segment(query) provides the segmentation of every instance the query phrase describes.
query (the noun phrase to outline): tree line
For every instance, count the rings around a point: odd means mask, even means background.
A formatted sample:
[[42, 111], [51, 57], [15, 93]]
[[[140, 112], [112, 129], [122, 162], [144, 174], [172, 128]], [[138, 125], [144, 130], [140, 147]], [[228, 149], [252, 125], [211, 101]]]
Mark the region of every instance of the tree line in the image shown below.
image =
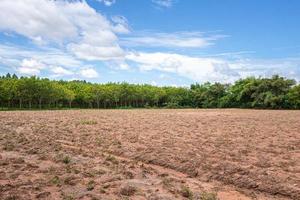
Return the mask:
[[197, 84], [192, 84], [189, 88], [183, 87], [160, 87], [146, 84], [112, 83], [100, 84], [77, 80], [71, 81], [62, 81], [50, 80], [46, 78], [40, 78], [35, 76], [29, 77], [19, 77], [14, 74], [12, 75], [8, 74], [4, 76], [0, 76], [0, 107], [3, 109], [47, 109], [70, 108], [147, 108], [151, 107], [166, 108], [247, 108], [296, 109], [300, 109], [300, 84], [297, 84], [295, 80], [289, 79], [276, 75], [270, 78], [252, 77], [241, 79], [232, 84], [211, 83]]

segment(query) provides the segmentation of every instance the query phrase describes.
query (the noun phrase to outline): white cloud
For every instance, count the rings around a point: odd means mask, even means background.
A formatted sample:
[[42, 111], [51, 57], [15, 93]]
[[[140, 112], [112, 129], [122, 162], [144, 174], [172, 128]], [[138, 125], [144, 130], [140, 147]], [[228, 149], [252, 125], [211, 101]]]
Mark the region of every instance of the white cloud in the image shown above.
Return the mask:
[[131, 53], [126, 56], [126, 58], [131, 61], [136, 62], [140, 69], [145, 71], [156, 70], [164, 72], [175, 73], [193, 80], [201, 81], [205, 81], [209, 80], [213, 81], [219, 79], [224, 80], [224, 79], [228, 80], [229, 77], [225, 74], [220, 73], [216, 70], [217, 66], [225, 64], [224, 60], [213, 58], [206, 58], [192, 57], [184, 55], [177, 54], [163, 53]]
[[54, 77], [76, 75], [85, 75], [86, 78], [98, 76], [98, 73], [88, 69], [93, 67], [86, 67], [85, 63], [79, 60], [68, 53], [58, 49], [50, 48], [44, 48], [33, 50], [15, 46], [0, 45], [0, 64], [12, 67], [9, 71], [13, 70], [19, 73], [26, 75], [39, 75], [41, 72], [48, 73], [49, 77]]
[[234, 60], [230, 59], [211, 57], [195, 57], [184, 55], [158, 52], [156, 53], [148, 53], [140, 52], [138, 53], [131, 53], [126, 56], [126, 59], [132, 62], [135, 62], [138, 68], [143, 71], [150, 71], [154, 70], [167, 73], [174, 73], [183, 77], [185, 77], [195, 81], [202, 82], [210, 81], [213, 82], [233, 82], [238, 79], [250, 76], [259, 76], [268, 77], [277, 74], [298, 80], [300, 79], [300, 59], [296, 58], [256, 60], [250, 59], [238, 59]]
[[152, 1], [156, 6], [168, 8], [172, 7], [173, 3], [174, 3], [173, 0], [152, 0]]
[[114, 70], [114, 71], [125, 70], [130, 70], [131, 68], [129, 64], [123, 59], [119, 60], [111, 61], [108, 62], [104, 62], [105, 66]]
[[56, 41], [65, 39], [67, 37], [75, 37], [77, 29], [75, 25], [73, 24], [65, 13], [64, 9], [67, 4], [60, 1], [56, 2], [52, 1], [38, 0], [17, 0], [13, 1], [9, 0], [2, 0], [0, 6], [0, 29], [5, 30], [12, 31], [18, 33], [34, 40], [36, 39], [39, 40], [42, 38], [48, 39]]
[[214, 44], [215, 41], [221, 38], [226, 37], [225, 35], [221, 35], [205, 36], [205, 34], [200, 32], [185, 32], [165, 33], [161, 33], [147, 32], [145, 33], [137, 34], [136, 36], [126, 37], [125, 37], [121, 39], [121, 43], [127, 46], [133, 46], [156, 47], [179, 48], [201, 48], [209, 46]]
[[114, 4], [115, 2], [116, 4], [116, 0], [97, 0], [97, 1], [102, 3], [107, 6], [110, 6]]
[[81, 59], [92, 61], [94, 60], [98, 60], [102, 61], [107, 60], [119, 59], [123, 57], [125, 55], [123, 51], [118, 45], [116, 46], [110, 46], [106, 47], [96, 46], [86, 43], [82, 44], [73, 44], [68, 46], [68, 48], [72, 53], [73, 51], [74, 55]]
[[80, 71], [80, 75], [84, 77], [85, 78], [95, 78], [99, 77], [99, 76], [98, 72], [94, 69], [90, 68], [85, 68], [87, 69], [83, 69]]
[[[0, 6], [0, 30], [5, 31], [10, 31], [24, 36], [39, 44], [45, 44], [48, 42], [55, 42], [58, 44], [67, 44], [69, 49], [74, 55], [78, 55], [80, 59], [95, 60], [105, 60], [118, 58], [123, 55], [123, 51], [118, 44], [118, 40], [117, 33], [123, 33], [127, 32], [125, 23], [122, 21], [112, 23], [106, 18], [91, 7], [84, 1], [76, 0], [71, 1], [63, 0], [52, 1], [48, 0], [13, 0], [2, 0]], [[86, 51], [88, 48], [92, 50]]]
[[39, 61], [38, 61], [34, 59], [23, 59], [18, 70], [19, 73], [27, 75], [37, 75], [39, 74], [41, 70], [45, 68], [45, 65]]
[[158, 86], [158, 83], [155, 81], [151, 81], [151, 83], [150, 84], [154, 86]]
[[74, 57], [68, 53], [62, 50], [54, 48], [47, 48], [29, 49], [22, 47], [18, 46], [6, 45], [1, 45], [0, 43], [0, 57], [2, 57], [1, 61], [10, 66], [17, 67], [19, 66], [20, 62], [24, 59], [35, 59], [48, 66], [60, 66], [70, 68], [78, 68], [84, 64], [83, 62]]
[[124, 16], [118, 15], [111, 17], [112, 22], [114, 23], [113, 30], [118, 33], [129, 33], [129, 29], [130, 29], [128, 24], [129, 24], [127, 19]]
[[74, 73], [71, 71], [59, 66], [53, 66], [52, 68], [51, 66], [51, 71], [57, 76], [73, 75]]
[[[125, 60], [105, 61], [106, 66], [118, 70], [134, 70], [135, 65], [141, 70], [148, 71], [152, 70], [162, 72], [164, 76], [158, 76], [165, 79], [165, 75], [171, 76], [170, 72], [192, 80], [202, 82], [209, 81], [232, 82], [240, 78], [251, 76], [269, 76], [277, 74], [300, 80], [300, 58], [268, 59], [250, 59], [240, 56], [236, 58], [229, 56], [228, 58], [223, 56], [219, 57], [194, 57], [186, 55], [159, 52], [155, 53], [146, 53], [142, 52], [138, 53], [128, 53]], [[26, 75], [39, 75], [42, 71], [45, 75], [48, 71], [51, 77], [63, 76], [77, 75], [87, 78], [93, 78], [99, 76], [92, 66], [86, 66], [86, 63], [59, 49], [49, 48], [43, 48], [34, 50], [16, 46], [0, 45], [0, 69], [4, 69], [9, 72], [14, 71]], [[11, 67], [10, 69], [5, 66]]]
[[269, 77], [275, 74], [295, 79], [299, 81], [300, 79], [300, 58], [288, 58], [266, 59], [251, 59], [244, 58], [236, 60], [230, 62], [230, 66], [233, 70], [238, 71], [241, 77], [257, 76], [268, 77]]
[[119, 66], [120, 69], [125, 70], [129, 70], [130, 68], [128, 64], [126, 63], [121, 63]]

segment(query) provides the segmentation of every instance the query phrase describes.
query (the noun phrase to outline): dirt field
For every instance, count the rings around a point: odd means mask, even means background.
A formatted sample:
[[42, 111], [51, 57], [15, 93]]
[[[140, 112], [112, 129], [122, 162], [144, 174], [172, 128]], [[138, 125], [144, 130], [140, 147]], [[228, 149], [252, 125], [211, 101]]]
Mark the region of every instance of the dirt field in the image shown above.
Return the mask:
[[93, 110], [0, 112], [0, 199], [105, 199], [147, 199], [151, 200], [170, 199], [232, 200], [237, 199], [300, 199], [300, 111], [232, 110]]

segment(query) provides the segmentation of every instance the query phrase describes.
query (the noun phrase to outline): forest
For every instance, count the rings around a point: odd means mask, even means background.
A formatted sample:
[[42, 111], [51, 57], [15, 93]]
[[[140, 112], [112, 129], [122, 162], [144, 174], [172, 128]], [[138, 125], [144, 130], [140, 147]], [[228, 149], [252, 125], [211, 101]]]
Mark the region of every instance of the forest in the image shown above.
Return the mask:
[[250, 77], [238, 80], [232, 84], [213, 83], [193, 84], [189, 87], [160, 87], [147, 84], [112, 83], [100, 84], [77, 80], [71, 81], [55, 80], [51, 80], [34, 76], [30, 77], [19, 77], [15, 75], [8, 74], [0, 77], [0, 105], [1, 109], [56, 109], [79, 108], [165, 108], [250, 108], [273, 109], [300, 109], [300, 85], [295, 80], [289, 79], [276, 75], [270, 78], [254, 77]]

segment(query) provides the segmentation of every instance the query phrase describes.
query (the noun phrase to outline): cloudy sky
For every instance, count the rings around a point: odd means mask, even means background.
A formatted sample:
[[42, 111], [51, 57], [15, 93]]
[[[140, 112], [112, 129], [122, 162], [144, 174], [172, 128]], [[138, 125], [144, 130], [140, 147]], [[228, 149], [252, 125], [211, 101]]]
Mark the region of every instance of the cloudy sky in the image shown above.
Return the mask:
[[300, 80], [300, 0], [253, 0], [249, 1], [237, 0], [85, 0], [0, 0], [0, 74], [13, 73], [25, 76], [36, 75], [53, 79], [63, 79], [67, 80], [80, 79], [101, 83], [126, 81], [133, 83], [148, 83], [156, 85], [175, 85], [182, 86], [197, 82], [215, 81], [222, 82], [232, 82], [240, 78], [250, 76], [269, 76], [277, 74]]

